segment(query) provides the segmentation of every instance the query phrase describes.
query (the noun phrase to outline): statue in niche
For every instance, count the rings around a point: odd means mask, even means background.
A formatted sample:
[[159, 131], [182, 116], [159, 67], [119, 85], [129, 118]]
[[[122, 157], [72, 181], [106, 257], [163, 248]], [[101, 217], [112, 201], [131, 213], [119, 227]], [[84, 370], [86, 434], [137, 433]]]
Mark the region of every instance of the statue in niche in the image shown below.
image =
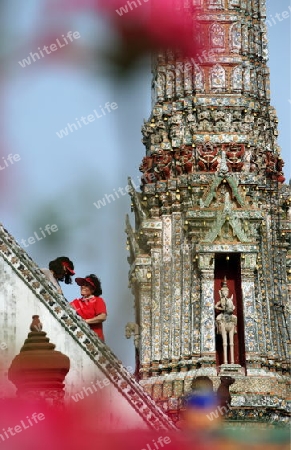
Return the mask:
[[262, 75], [259, 72], [258, 75], [258, 79], [257, 77], [258, 83], [258, 87], [259, 95], [260, 97], [264, 97], [264, 83]]
[[165, 89], [166, 81], [165, 74], [158, 71], [156, 84], [157, 92], [157, 96], [158, 100], [162, 100], [162, 102], [165, 98]]
[[211, 71], [210, 74], [210, 84], [212, 89], [224, 89], [226, 86], [226, 77], [225, 70], [219, 65], [215, 65]]
[[234, 90], [241, 90], [242, 88], [242, 68], [239, 66], [235, 68], [234, 69], [232, 73], [232, 86]]
[[195, 90], [199, 91], [203, 91], [204, 87], [204, 80], [203, 71], [199, 66], [195, 65], [195, 83], [194, 81], [195, 86]]
[[251, 89], [251, 78], [250, 69], [249, 67], [245, 67], [244, 72], [243, 79], [244, 77], [244, 90], [246, 91], [250, 91]]
[[224, 364], [228, 364], [227, 354], [227, 350], [228, 340], [227, 336], [229, 336], [230, 358], [230, 364], [234, 364], [234, 335], [237, 331], [237, 316], [234, 315], [233, 312], [235, 308], [233, 302], [233, 295], [229, 296], [229, 289], [227, 285], [227, 280], [225, 276], [221, 288], [219, 291], [220, 301], [216, 303], [215, 308], [216, 310], [221, 311], [216, 318], [216, 326], [217, 334], [222, 335], [223, 345], [223, 358]]
[[254, 43], [253, 41], [254, 49], [254, 53], [257, 55], [255, 56], [261, 57], [261, 32], [259, 27], [255, 24], [254, 25]]
[[172, 70], [168, 70], [166, 74], [166, 97], [168, 98], [172, 98], [174, 95], [174, 88], [175, 74]]
[[244, 55], [248, 50], [248, 29], [247, 25], [242, 24], [242, 51]]
[[185, 64], [184, 77], [184, 86], [186, 93], [191, 94], [192, 92], [193, 87], [192, 80], [192, 66], [190, 67], [189, 68], [187, 64]]
[[176, 94], [178, 98], [181, 97], [183, 97], [184, 92], [183, 73], [183, 69], [181, 70], [177, 68], [176, 69], [175, 77], [176, 83]]
[[210, 37], [211, 47], [214, 48], [219, 48], [223, 49], [225, 46], [225, 35], [223, 27], [217, 23], [214, 23], [210, 28]]
[[230, 29], [230, 43], [231, 51], [234, 52], [239, 52], [240, 48], [241, 50], [242, 42], [241, 27], [240, 23], [236, 23], [232, 25]]
[[254, 41], [255, 39], [254, 30], [253, 28], [249, 28], [248, 37], [248, 47], [249, 53], [253, 54], [254, 52], [254, 48], [255, 44]]

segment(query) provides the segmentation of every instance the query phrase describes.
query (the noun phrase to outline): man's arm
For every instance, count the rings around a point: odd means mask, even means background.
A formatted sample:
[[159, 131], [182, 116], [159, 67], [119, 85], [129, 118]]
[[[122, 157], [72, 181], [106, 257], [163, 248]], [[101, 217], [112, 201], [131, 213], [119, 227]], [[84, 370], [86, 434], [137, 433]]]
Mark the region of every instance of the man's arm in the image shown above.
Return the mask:
[[103, 314], [100, 314], [90, 319], [85, 319], [86, 323], [91, 324], [96, 324], [101, 323], [106, 320], [107, 316], [107, 314], [105, 313], [101, 313]]

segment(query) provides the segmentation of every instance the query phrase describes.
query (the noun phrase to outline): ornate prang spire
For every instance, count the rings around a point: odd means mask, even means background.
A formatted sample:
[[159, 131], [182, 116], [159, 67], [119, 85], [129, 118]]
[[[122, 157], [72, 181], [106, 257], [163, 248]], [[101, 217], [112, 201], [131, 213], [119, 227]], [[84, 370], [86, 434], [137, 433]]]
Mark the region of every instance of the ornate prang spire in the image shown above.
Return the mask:
[[[153, 106], [151, 116], [142, 129], [146, 153], [139, 170], [143, 172], [142, 193], [131, 192], [136, 220], [135, 232], [128, 224], [130, 250], [130, 282], [135, 299], [136, 321], [141, 330], [139, 352], [141, 382], [154, 398], [173, 415], [178, 414], [179, 399], [189, 388], [189, 380], [198, 374], [217, 377], [223, 360], [223, 350], [215, 334], [215, 304], [224, 275], [230, 282], [237, 318], [237, 326], [232, 357], [236, 366], [235, 377], [242, 377], [242, 391], [238, 393], [255, 415], [252, 401], [245, 392], [250, 390], [248, 376], [252, 377], [252, 391], [258, 405], [275, 405], [265, 392], [272, 391], [270, 370], [277, 370], [280, 377], [287, 369], [287, 343], [289, 334], [286, 314], [288, 277], [286, 273], [291, 256], [290, 252], [288, 215], [290, 190], [283, 182], [283, 163], [277, 141], [277, 119], [275, 110], [270, 104], [270, 88], [267, 45], [265, 0], [194, 0], [200, 34], [209, 44], [204, 51], [187, 61], [171, 51], [156, 55], [153, 64]], [[259, 379], [262, 375], [270, 388], [260, 387]], [[277, 386], [282, 400], [286, 392]]]

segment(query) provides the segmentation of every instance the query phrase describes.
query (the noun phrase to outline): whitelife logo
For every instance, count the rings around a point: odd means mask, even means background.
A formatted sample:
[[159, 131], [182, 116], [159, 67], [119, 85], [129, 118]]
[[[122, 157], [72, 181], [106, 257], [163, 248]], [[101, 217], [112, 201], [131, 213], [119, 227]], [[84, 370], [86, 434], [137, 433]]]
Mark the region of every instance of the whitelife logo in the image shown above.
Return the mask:
[[[67, 123], [67, 127], [64, 129], [62, 129], [58, 132], [56, 132], [57, 136], [61, 139], [66, 136], [68, 136], [69, 132], [79, 131], [78, 130], [83, 127], [82, 126], [80, 122], [81, 121], [84, 125], [88, 125], [88, 124], [93, 122], [97, 119], [99, 119], [105, 116], [113, 110], [116, 110], [118, 107], [117, 103], [113, 102], [112, 103], [106, 102], [106, 103], [103, 108], [100, 104], [99, 109], [100, 107], [99, 113], [95, 108], [93, 111], [94, 114], [90, 114], [86, 116], [82, 116], [79, 121], [78, 117], [75, 119], [78, 125], [78, 127], [75, 122], [71, 123]], [[105, 108], [108, 112], [106, 113]]]
[[207, 413], [206, 417], [211, 421], [218, 418], [219, 417], [224, 415], [222, 414], [226, 414], [230, 409], [230, 406], [228, 402], [227, 405], [228, 406], [219, 406], [212, 412], [208, 415]]
[[83, 387], [83, 392], [81, 391], [76, 393], [76, 395], [72, 395], [72, 400], [73, 398], [74, 402], [79, 402], [77, 401], [82, 400], [86, 397], [84, 397], [84, 392], [87, 397], [95, 392], [98, 392], [98, 387], [100, 391], [100, 389], [102, 389], [107, 386], [111, 384], [110, 383], [109, 379], [105, 379], [102, 381], [96, 380], [94, 384], [94, 382], [91, 382], [91, 385], [93, 386]]
[[123, 6], [116, 10], [116, 12], [119, 16], [123, 16], [123, 14], [125, 14], [129, 12], [128, 5], [129, 7], [132, 12], [133, 8], [132, 5], [134, 5], [134, 8], [138, 8], [138, 6], [142, 6], [144, 2], [145, 3], [146, 3], [150, 0], [138, 0], [134, 1], [127, 1], [127, 3]]
[[[266, 21], [266, 22], [271, 28], [274, 24], [275, 26], [278, 22], [275, 20], [275, 17], [280, 23], [281, 22], [285, 19], [288, 19], [290, 16], [291, 11], [291, 7], [289, 4], [288, 8], [290, 12], [290, 13], [287, 11], [280, 12], [282, 13], [276, 13], [274, 18], [271, 14], [270, 16], [270, 20], [269, 17]], [[280, 15], [280, 14], [282, 15], [282, 19]]]
[[3, 351], [7, 349], [8, 347], [6, 343], [5, 342], [1, 342], [0, 345], [0, 350], [4, 350]]
[[13, 154], [15, 155], [10, 154], [6, 157], [2, 157], [3, 162], [2, 160], [0, 163], [0, 171], [3, 170], [4, 170], [11, 165], [13, 165], [15, 161], [16, 162], [20, 161], [21, 159], [19, 154]]
[[[105, 206], [113, 201], [120, 198], [120, 194], [123, 196], [127, 195], [132, 189], [132, 188], [128, 183], [124, 188], [120, 187], [116, 190], [117, 189], [113, 189], [113, 193], [111, 194], [105, 194], [105, 195], [102, 199], [96, 200], [98, 201], [92, 204], [98, 209]], [[137, 189], [139, 188], [139, 185], [143, 179], [144, 175], [142, 177], [138, 176], [137, 179], [137, 183], [140, 183], [136, 185], [133, 179], [131, 181], [134, 188]], [[149, 178], [153, 181], [157, 180], [154, 174], [150, 174]]]
[[42, 48], [38, 47], [39, 53], [37, 52], [34, 53], [30, 52], [29, 56], [21, 61], [17, 61], [23, 69], [27, 66], [31, 65], [31, 63], [41, 59], [41, 56], [43, 59], [46, 55], [50, 55], [53, 52], [57, 51], [59, 49], [64, 47], [74, 41], [74, 39], [79, 39], [81, 36], [79, 32], [77, 31], [73, 32], [69, 31], [66, 36], [62, 34], [62, 39], [57, 38], [56, 41], [49, 46], [45, 46], [41, 49]]
[[[38, 232], [34, 231], [34, 236], [32, 236], [25, 240], [26, 239], [21, 239], [21, 244], [25, 247], [29, 247], [27, 246], [32, 245], [38, 241], [39, 241], [45, 238], [53, 233], [58, 231], [58, 228], [56, 224], [51, 225], [47, 224], [44, 228], [44, 230], [40, 227], [39, 229], [42, 236], [42, 237], [38, 235]], [[26, 241], [28, 241], [28, 244], [26, 244]]]
[[169, 436], [165, 436], [165, 437], [160, 436], [157, 440], [157, 443], [153, 438], [152, 443], [153, 441], [153, 448], [151, 443], [146, 444], [146, 448], [140, 450], [159, 450], [164, 447], [164, 444], [168, 444], [171, 443], [171, 440]]
[[[97, 392], [99, 387], [99, 390], [104, 388], [105, 387], [110, 385], [110, 381], [107, 377], [102, 380], [96, 380], [95, 382], [91, 382], [91, 386], [83, 387], [82, 390], [71, 396], [71, 398], [75, 401], [73, 402], [77, 402], [84, 399], [84, 392], [86, 396], [87, 397]], [[130, 366], [129, 366], [125, 368], [131, 373], [133, 373], [134, 369]]]
[[2, 441], [3, 442], [11, 437], [12, 437], [21, 432], [34, 426], [34, 425], [40, 423], [37, 421], [42, 421], [46, 418], [45, 417], [43, 413], [33, 413], [30, 418], [27, 416], [25, 420], [21, 420], [19, 425], [15, 425], [14, 427], [9, 427], [6, 429], [3, 428], [3, 432], [0, 433], [0, 437]]

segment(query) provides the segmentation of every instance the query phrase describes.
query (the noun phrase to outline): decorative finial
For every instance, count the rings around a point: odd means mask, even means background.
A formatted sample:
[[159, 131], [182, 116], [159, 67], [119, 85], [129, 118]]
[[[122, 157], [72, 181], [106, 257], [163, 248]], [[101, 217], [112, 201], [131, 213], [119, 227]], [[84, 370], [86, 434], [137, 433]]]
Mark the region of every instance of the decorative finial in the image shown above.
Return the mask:
[[224, 278], [224, 279], [222, 283], [222, 287], [228, 287], [227, 284], [227, 279], [225, 275]]
[[33, 319], [31, 324], [30, 326], [30, 330], [34, 332], [36, 331], [38, 332], [42, 331], [42, 323], [41, 323], [38, 315], [33, 315], [32, 318]]

